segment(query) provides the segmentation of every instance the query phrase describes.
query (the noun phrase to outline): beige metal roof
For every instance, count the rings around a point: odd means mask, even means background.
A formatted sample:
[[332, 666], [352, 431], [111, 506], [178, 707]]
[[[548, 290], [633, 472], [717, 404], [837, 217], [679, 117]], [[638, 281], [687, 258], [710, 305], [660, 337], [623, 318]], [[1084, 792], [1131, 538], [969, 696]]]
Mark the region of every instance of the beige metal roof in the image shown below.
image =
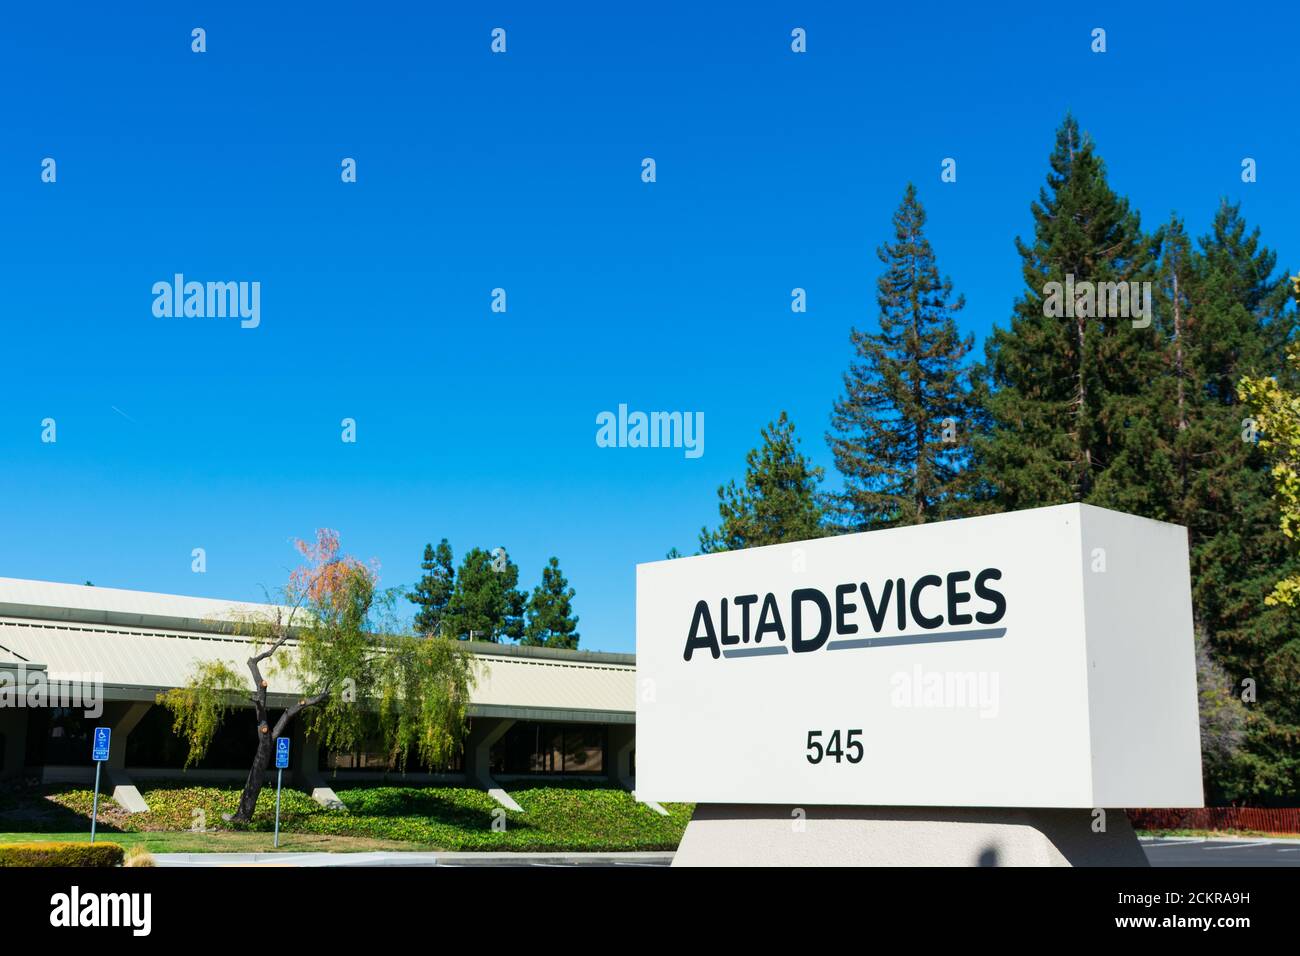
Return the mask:
[[30, 666], [38, 662], [31, 662], [0, 645], [0, 666], [7, 667], [23, 665]]
[[[134, 696], [148, 700], [156, 691], [183, 685], [200, 662], [223, 661], [242, 675], [254, 647], [248, 640], [232, 636], [122, 629], [84, 625], [36, 624], [24, 619], [0, 618], [0, 660], [16, 659], [43, 663], [51, 680], [82, 680], [91, 675], [108, 687], [140, 689]], [[478, 683], [470, 697], [478, 713], [503, 713], [526, 710], [631, 714], [635, 708], [635, 667], [627, 663], [597, 664], [477, 653]], [[299, 690], [283, 671], [269, 672], [264, 668], [271, 694], [294, 695]]]
[[[100, 680], [110, 698], [148, 700], [158, 691], [184, 685], [199, 662], [223, 661], [242, 675], [255, 646], [247, 637], [221, 632], [219, 623], [232, 615], [271, 610], [272, 606], [0, 578], [0, 661], [12, 666], [26, 662], [45, 666], [50, 681]], [[471, 695], [472, 713], [542, 719], [631, 721], [635, 708], [635, 663], [631, 655], [475, 643], [467, 646], [478, 660], [478, 683]], [[296, 696], [298, 689], [283, 671], [264, 670], [272, 695]]]
[[635, 711], [635, 667], [627, 665], [606, 665], [478, 656], [480, 664], [487, 663], [487, 673], [480, 666], [480, 677], [471, 699], [475, 704], [509, 708], [541, 708], [577, 711], [591, 710], [629, 713]]
[[[93, 672], [105, 685], [161, 689], [180, 686], [185, 683], [197, 663], [221, 660], [244, 674], [252, 646], [248, 640], [214, 635], [122, 629], [75, 624], [37, 624], [27, 620], [0, 618], [0, 647], [23, 658], [45, 663], [50, 679], [66, 680]], [[291, 693], [295, 691], [279, 676], [268, 677], [272, 693]]]
[[219, 628], [220, 622], [276, 610], [272, 605], [49, 582], [0, 577], [0, 615], [54, 621], [58, 620], [138, 626], [170, 626], [201, 631]]

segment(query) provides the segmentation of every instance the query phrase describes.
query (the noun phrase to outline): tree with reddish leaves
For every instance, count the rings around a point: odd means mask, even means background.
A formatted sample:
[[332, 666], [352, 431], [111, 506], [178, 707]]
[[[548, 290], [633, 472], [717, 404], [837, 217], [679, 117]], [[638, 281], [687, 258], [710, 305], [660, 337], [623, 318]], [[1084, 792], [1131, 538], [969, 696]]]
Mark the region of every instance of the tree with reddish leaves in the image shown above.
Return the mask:
[[[250, 705], [256, 715], [257, 739], [250, 769], [233, 821], [250, 823], [271, 762], [275, 738], [287, 734], [295, 719], [304, 720], [304, 731], [334, 749], [354, 749], [377, 718], [392, 765], [404, 766], [409, 753], [428, 766], [446, 765], [458, 752], [464, 735], [470, 691], [474, 680], [472, 659], [455, 641], [436, 638], [421, 640], [396, 628], [394, 605], [402, 596], [400, 589], [380, 593], [376, 568], [340, 552], [338, 532], [321, 528], [313, 542], [295, 541], [303, 563], [292, 571], [277, 605], [224, 621], [234, 632], [253, 638], [254, 653], [245, 661], [247, 678], [229, 660], [199, 663], [187, 685], [158, 696], [158, 701], [172, 712], [175, 732], [189, 743], [188, 766], [202, 759], [225, 715], [235, 706]], [[294, 699], [282, 705], [272, 700], [268, 679], [279, 674], [295, 689]]]

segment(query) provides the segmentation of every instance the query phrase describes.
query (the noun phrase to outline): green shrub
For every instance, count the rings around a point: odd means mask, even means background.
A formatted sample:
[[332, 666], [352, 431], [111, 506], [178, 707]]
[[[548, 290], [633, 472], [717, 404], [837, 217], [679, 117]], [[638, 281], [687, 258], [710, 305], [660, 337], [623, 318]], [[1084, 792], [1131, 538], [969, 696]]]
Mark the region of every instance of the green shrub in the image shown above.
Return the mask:
[[108, 843], [31, 842], [29, 843], [0, 844], [0, 866], [21, 867], [114, 867], [122, 865], [125, 853], [120, 845]]
[[[505, 811], [485, 791], [463, 786], [409, 786], [340, 780], [333, 785], [347, 809], [327, 810], [302, 791], [285, 789], [282, 796], [281, 832], [400, 841], [415, 849], [534, 852], [547, 851], [671, 851], [677, 847], [694, 808], [685, 804], [665, 804], [668, 816], [659, 815], [607, 781], [519, 782], [507, 786], [525, 812]], [[275, 787], [263, 788], [252, 823], [238, 825], [222, 818], [236, 810], [242, 788], [228, 784], [198, 785], [176, 781], [159, 781], [142, 790], [149, 812], [106, 816], [103, 802], [100, 806], [100, 827], [128, 832], [239, 831], [271, 831], [274, 825]], [[27, 832], [70, 832], [88, 821], [93, 793], [68, 784], [40, 787], [38, 805], [61, 815], [43, 823], [33, 813]]]

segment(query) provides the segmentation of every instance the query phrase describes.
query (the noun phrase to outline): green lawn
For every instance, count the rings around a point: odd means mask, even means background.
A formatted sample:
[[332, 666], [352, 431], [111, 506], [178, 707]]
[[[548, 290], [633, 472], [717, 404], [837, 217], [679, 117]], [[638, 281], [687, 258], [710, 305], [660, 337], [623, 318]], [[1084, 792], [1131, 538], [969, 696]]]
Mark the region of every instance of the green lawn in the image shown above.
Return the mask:
[[[181, 831], [107, 832], [101, 829], [96, 836], [96, 843], [115, 843], [128, 850], [138, 845], [152, 853], [187, 853], [210, 852], [248, 853], [275, 852], [272, 835], [261, 831], [227, 831], [197, 832]], [[407, 850], [430, 849], [403, 842], [352, 837], [282, 832], [278, 852], [363, 852], [381, 850]], [[0, 832], [0, 843], [52, 841], [87, 843], [89, 838], [88, 828], [73, 832]]]
[[[675, 850], [691, 812], [690, 805], [669, 804], [666, 818], [638, 803], [623, 790], [578, 784], [559, 786], [522, 785], [509, 790], [525, 812], [506, 811], [484, 792], [471, 788], [367, 786], [335, 787], [348, 810], [328, 811], [297, 790], [283, 790], [281, 813], [281, 850], [359, 851], [381, 849], [505, 851], [509, 852]], [[221, 819], [236, 808], [240, 789], [232, 786], [195, 786], [161, 782], [140, 787], [150, 812], [129, 815], [101, 795], [97, 833], [127, 847], [140, 843], [152, 852], [254, 851], [271, 850], [275, 788], [263, 789], [252, 826], [235, 827]], [[0, 792], [0, 842], [88, 837], [92, 793], [82, 787], [52, 785]]]
[[1277, 833], [1244, 829], [1222, 830], [1208, 830], [1174, 829], [1172, 830], [1136, 830], [1137, 835], [1145, 837], [1194, 837], [1212, 839], [1219, 837], [1251, 837], [1263, 839], [1282, 840], [1296, 840], [1300, 838], [1297, 834]]

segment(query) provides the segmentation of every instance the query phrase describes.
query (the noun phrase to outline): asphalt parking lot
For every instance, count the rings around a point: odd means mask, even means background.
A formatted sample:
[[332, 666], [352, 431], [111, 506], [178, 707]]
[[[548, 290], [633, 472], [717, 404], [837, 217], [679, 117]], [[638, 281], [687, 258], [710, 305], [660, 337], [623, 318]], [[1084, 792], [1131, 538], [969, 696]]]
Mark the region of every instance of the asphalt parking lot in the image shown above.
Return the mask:
[[1176, 838], [1142, 840], [1144, 850], [1153, 867], [1271, 867], [1300, 866], [1300, 840]]

